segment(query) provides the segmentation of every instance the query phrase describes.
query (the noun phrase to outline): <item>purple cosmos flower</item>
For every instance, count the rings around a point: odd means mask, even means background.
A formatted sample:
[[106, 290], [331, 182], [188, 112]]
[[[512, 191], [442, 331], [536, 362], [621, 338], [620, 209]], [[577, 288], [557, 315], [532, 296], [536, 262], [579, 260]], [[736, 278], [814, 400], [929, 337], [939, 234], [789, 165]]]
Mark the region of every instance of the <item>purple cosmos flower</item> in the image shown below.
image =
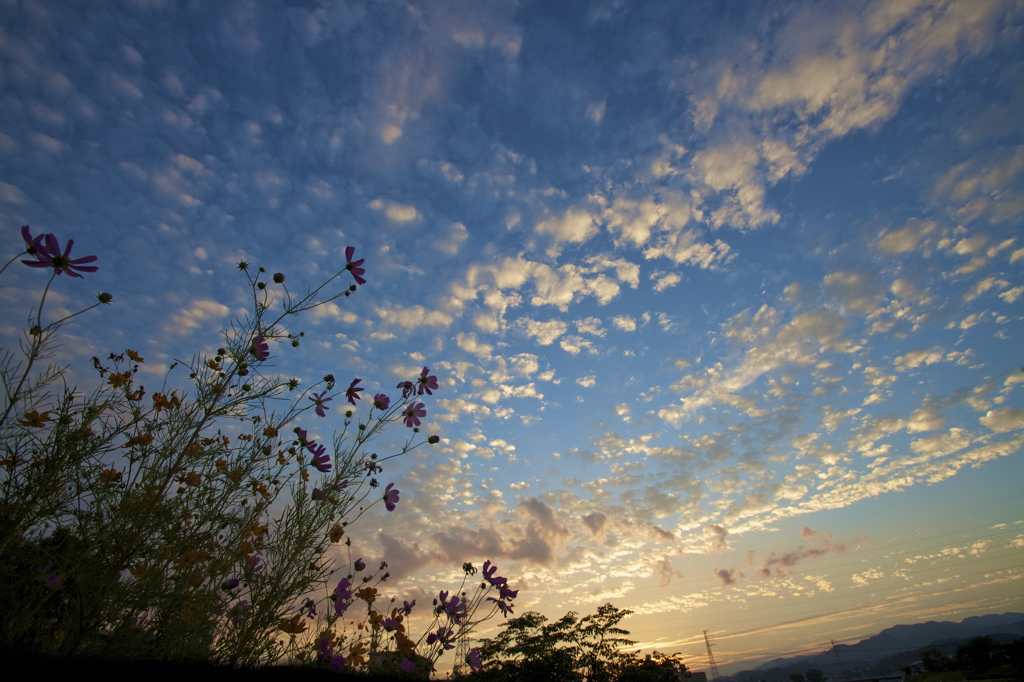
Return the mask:
[[320, 489], [314, 486], [312, 493], [312, 499], [315, 500], [321, 500], [321, 501], [326, 499], [326, 493]]
[[399, 383], [396, 387], [403, 389], [402, 400], [406, 400], [410, 396], [415, 394], [416, 388], [414, 384], [410, 381], [404, 381]]
[[332, 672], [341, 672], [344, 668], [348, 659], [340, 655], [336, 655], [331, 661], [330, 668]]
[[366, 280], [361, 276], [365, 274], [365, 269], [361, 267], [365, 259], [359, 259], [357, 262], [352, 260], [355, 251], [355, 247], [350, 246], [345, 249], [345, 255], [347, 263], [345, 269], [351, 272], [357, 284], [362, 285], [366, 283]]
[[24, 264], [37, 268], [52, 267], [57, 275], [66, 272], [69, 276], [82, 278], [82, 275], [74, 271], [93, 272], [98, 270], [97, 266], [84, 265], [98, 260], [96, 256], [89, 256], [72, 260], [70, 254], [74, 241], [70, 239], [62, 254], [60, 248], [59, 243], [53, 234], [41, 235], [46, 244], [41, 243], [40, 236], [30, 240], [30, 235], [26, 225], [21, 232], [28, 246], [35, 249], [36, 261], [22, 260]]
[[483, 578], [493, 585], [496, 585], [491, 580], [494, 574], [497, 570], [497, 566], [492, 564], [489, 560], [486, 560], [483, 566], [482, 572]]
[[407, 673], [412, 673], [415, 669], [415, 663], [406, 659], [407, 658], [402, 657], [400, 661], [400, 666], [403, 671]]
[[334, 652], [333, 648], [329, 644], [329, 638], [325, 636], [319, 640], [319, 647], [318, 660], [325, 661], [333, 661]]
[[389, 483], [387, 487], [383, 498], [388, 511], [394, 511], [399, 500], [399, 490], [393, 489], [394, 483]]
[[369, 459], [366, 463], [366, 468], [368, 469], [368, 473], [371, 474], [381, 473], [383, 469], [374, 459]]
[[499, 600], [492, 597], [488, 597], [487, 600], [489, 601], [493, 601], [506, 617], [509, 614], [513, 613], [512, 609], [512, 605]]
[[326, 416], [326, 410], [328, 409], [325, 404], [333, 399], [331, 398], [324, 398], [326, 391], [317, 394], [315, 393], [309, 399], [314, 402], [316, 407], [315, 410], [316, 414], [321, 418]]
[[478, 651], [475, 647], [466, 655], [466, 660], [472, 671], [476, 671], [482, 669], [482, 662]]
[[28, 224], [21, 227], [21, 234], [26, 245], [26, 252], [31, 255], [37, 255], [45, 248], [43, 242], [46, 236], [45, 232], [33, 238], [30, 233]]
[[392, 618], [388, 617], [382, 621], [382, 625], [385, 630], [389, 632], [396, 630], [400, 625], [398, 621]]
[[386, 395], [382, 393], [374, 394], [373, 404], [376, 409], [381, 410], [387, 410], [390, 404], [390, 398]]
[[40, 576], [42, 580], [50, 590], [57, 591], [63, 590], [63, 586], [60, 583], [61, 577], [59, 573], [51, 571], [52, 567], [48, 565], [43, 568], [44, 574]]
[[327, 473], [331, 471], [332, 465], [330, 462], [330, 457], [323, 452], [323, 446], [320, 446], [320, 453], [315, 454], [312, 462], [314, 467], [321, 473]]
[[513, 590], [508, 587], [507, 584], [504, 584], [499, 587], [499, 595], [501, 599], [506, 600], [510, 600], [515, 599], [518, 595], [518, 590]]
[[419, 417], [426, 417], [426, 411], [423, 403], [416, 403], [414, 402], [407, 406], [405, 410], [402, 413], [402, 417], [407, 427], [419, 426], [421, 423]]
[[300, 614], [304, 614], [311, 619], [315, 619], [317, 615], [316, 603], [311, 598], [306, 598], [299, 612]]
[[347, 399], [350, 404], [355, 405], [357, 400], [362, 398], [357, 394], [365, 389], [361, 388], [356, 388], [357, 384], [361, 382], [361, 379], [355, 378], [351, 383], [346, 392]]
[[264, 361], [268, 359], [270, 354], [269, 350], [269, 346], [265, 338], [261, 336], [254, 339], [250, 352], [260, 361]]
[[234, 624], [239, 625], [251, 616], [251, 603], [247, 600], [242, 600], [236, 604], [229, 610], [228, 615]]
[[342, 616], [348, 607], [347, 600], [351, 600], [353, 596], [351, 590], [352, 585], [350, 579], [346, 577], [340, 580], [335, 593], [335, 608], [337, 616]]
[[355, 561], [353, 566], [354, 566], [355, 571], [359, 572], [365, 570], [366, 566], [361, 557]]
[[238, 579], [233, 578], [227, 580], [222, 584], [222, 588], [226, 591], [230, 591], [235, 589], [239, 586], [240, 582]]
[[432, 396], [432, 389], [437, 391], [438, 387], [437, 377], [433, 375], [428, 375], [429, 371], [428, 367], [424, 366], [420, 375], [417, 380], [418, 387], [416, 392], [421, 396], [424, 392]]
[[412, 610], [416, 603], [416, 600], [413, 600], [411, 603], [407, 601], [403, 601], [402, 612], [406, 615], [410, 615]]

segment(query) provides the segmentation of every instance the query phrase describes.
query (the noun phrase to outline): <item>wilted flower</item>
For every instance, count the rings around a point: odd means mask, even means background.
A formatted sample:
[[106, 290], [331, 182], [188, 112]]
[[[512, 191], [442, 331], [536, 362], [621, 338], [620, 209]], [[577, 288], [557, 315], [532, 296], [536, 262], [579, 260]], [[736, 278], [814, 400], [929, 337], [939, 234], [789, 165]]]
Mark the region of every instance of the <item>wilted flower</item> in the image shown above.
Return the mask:
[[331, 398], [324, 398], [326, 391], [317, 394], [315, 393], [309, 399], [315, 403], [315, 412], [320, 417], [325, 417], [327, 408], [325, 404], [333, 399]]

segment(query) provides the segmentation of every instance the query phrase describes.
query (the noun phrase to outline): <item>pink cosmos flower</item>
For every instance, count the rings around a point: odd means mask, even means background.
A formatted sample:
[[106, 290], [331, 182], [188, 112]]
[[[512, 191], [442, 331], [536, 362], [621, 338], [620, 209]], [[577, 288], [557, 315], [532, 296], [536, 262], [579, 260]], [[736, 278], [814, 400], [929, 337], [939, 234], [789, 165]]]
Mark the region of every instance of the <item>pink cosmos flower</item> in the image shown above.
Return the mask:
[[365, 274], [365, 269], [361, 267], [365, 259], [359, 259], [357, 262], [352, 260], [355, 251], [355, 247], [350, 246], [345, 249], [345, 255], [347, 263], [345, 269], [351, 272], [357, 284], [362, 285], [366, 283], [366, 280], [361, 276]]
[[394, 483], [389, 483], [385, 491], [383, 498], [388, 511], [394, 511], [399, 500], [399, 490], [394, 489]]
[[315, 411], [319, 417], [325, 417], [327, 408], [325, 404], [333, 399], [331, 398], [324, 398], [326, 391], [317, 394], [315, 393], [309, 399], [314, 402], [316, 406]]
[[250, 352], [260, 361], [264, 361], [268, 359], [270, 354], [269, 350], [269, 346], [265, 338], [261, 336], [254, 339]]
[[61, 253], [59, 243], [53, 234], [47, 234], [31, 239], [28, 230], [28, 226], [23, 226], [22, 235], [26, 242], [27, 247], [35, 250], [36, 261], [22, 260], [24, 264], [37, 268], [52, 267], [56, 275], [66, 272], [69, 276], [83, 278], [75, 269], [84, 272], [95, 272], [99, 269], [95, 266], [84, 265], [98, 260], [96, 256], [89, 256], [72, 260], [70, 254], [74, 241], [70, 239], [63, 253]]
[[437, 377], [432, 375], [428, 375], [429, 371], [428, 367], [424, 366], [420, 375], [417, 380], [418, 386], [417, 393], [421, 396], [424, 392], [432, 396], [432, 390], [438, 390], [438, 384]]
[[421, 423], [419, 417], [426, 417], [426, 411], [423, 403], [416, 403], [414, 402], [407, 406], [405, 410], [402, 413], [402, 417], [407, 427], [419, 426]]
[[374, 394], [373, 404], [376, 409], [381, 410], [387, 410], [390, 404], [390, 398], [386, 395], [382, 393]]
[[361, 379], [355, 378], [351, 383], [346, 392], [347, 399], [350, 404], [355, 405], [357, 400], [362, 398], [357, 394], [365, 389], [361, 388], [356, 388], [357, 384], [361, 382]]

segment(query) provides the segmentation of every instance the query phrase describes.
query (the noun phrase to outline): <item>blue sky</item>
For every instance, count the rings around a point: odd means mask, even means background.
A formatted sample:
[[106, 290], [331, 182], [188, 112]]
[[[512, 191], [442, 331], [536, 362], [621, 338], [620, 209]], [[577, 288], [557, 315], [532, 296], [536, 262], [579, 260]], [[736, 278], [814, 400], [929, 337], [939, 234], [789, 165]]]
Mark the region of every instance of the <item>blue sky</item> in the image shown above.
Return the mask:
[[[1024, 392], [1022, 340], [1024, 170], [1024, 10], [1013, 1], [744, 2], [256, 2], [5, 2], [0, 9], [0, 210], [13, 249], [22, 223], [76, 242], [74, 255], [97, 254], [101, 271], [57, 287], [54, 313], [110, 291], [115, 304], [81, 320], [60, 352], [68, 364], [130, 346], [144, 355], [154, 384], [175, 358], [218, 347], [217, 330], [245, 308], [235, 265], [241, 259], [310, 284], [343, 266], [347, 244], [364, 257], [368, 283], [353, 297], [302, 320], [306, 341], [297, 353], [274, 348], [282, 372], [313, 380], [329, 371], [387, 389], [429, 364], [443, 388], [428, 405], [429, 429], [443, 440], [386, 472], [403, 492], [398, 511], [364, 520], [358, 550], [391, 563], [396, 593], [429, 596], [466, 561], [494, 560], [521, 591], [516, 611], [591, 613], [605, 601], [637, 612], [624, 624], [646, 645], [681, 651], [703, 667], [702, 630], [713, 632], [720, 664], [826, 648], [829, 640], [853, 642], [888, 625], [1024, 609], [1022, 596]], [[5, 344], [15, 343], [25, 304], [42, 285], [38, 272], [23, 269], [0, 289]], [[309, 423], [325, 437], [340, 421]]]

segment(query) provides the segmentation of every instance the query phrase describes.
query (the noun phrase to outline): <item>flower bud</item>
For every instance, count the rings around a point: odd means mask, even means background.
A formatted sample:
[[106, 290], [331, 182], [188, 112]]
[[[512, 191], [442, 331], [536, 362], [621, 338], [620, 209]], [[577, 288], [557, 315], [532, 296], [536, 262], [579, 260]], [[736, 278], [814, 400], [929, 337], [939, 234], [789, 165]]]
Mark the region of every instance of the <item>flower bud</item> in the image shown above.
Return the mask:
[[435, 435], [432, 435], [428, 437], [427, 442], [431, 444], [437, 444], [440, 440], [439, 436]]
[[278, 284], [284, 283], [285, 279], [285, 275], [282, 273], [275, 273], [273, 276], [273, 281]]
[[109, 304], [112, 300], [112, 295], [108, 293], [104, 292], [97, 295], [98, 301], [103, 304]]

